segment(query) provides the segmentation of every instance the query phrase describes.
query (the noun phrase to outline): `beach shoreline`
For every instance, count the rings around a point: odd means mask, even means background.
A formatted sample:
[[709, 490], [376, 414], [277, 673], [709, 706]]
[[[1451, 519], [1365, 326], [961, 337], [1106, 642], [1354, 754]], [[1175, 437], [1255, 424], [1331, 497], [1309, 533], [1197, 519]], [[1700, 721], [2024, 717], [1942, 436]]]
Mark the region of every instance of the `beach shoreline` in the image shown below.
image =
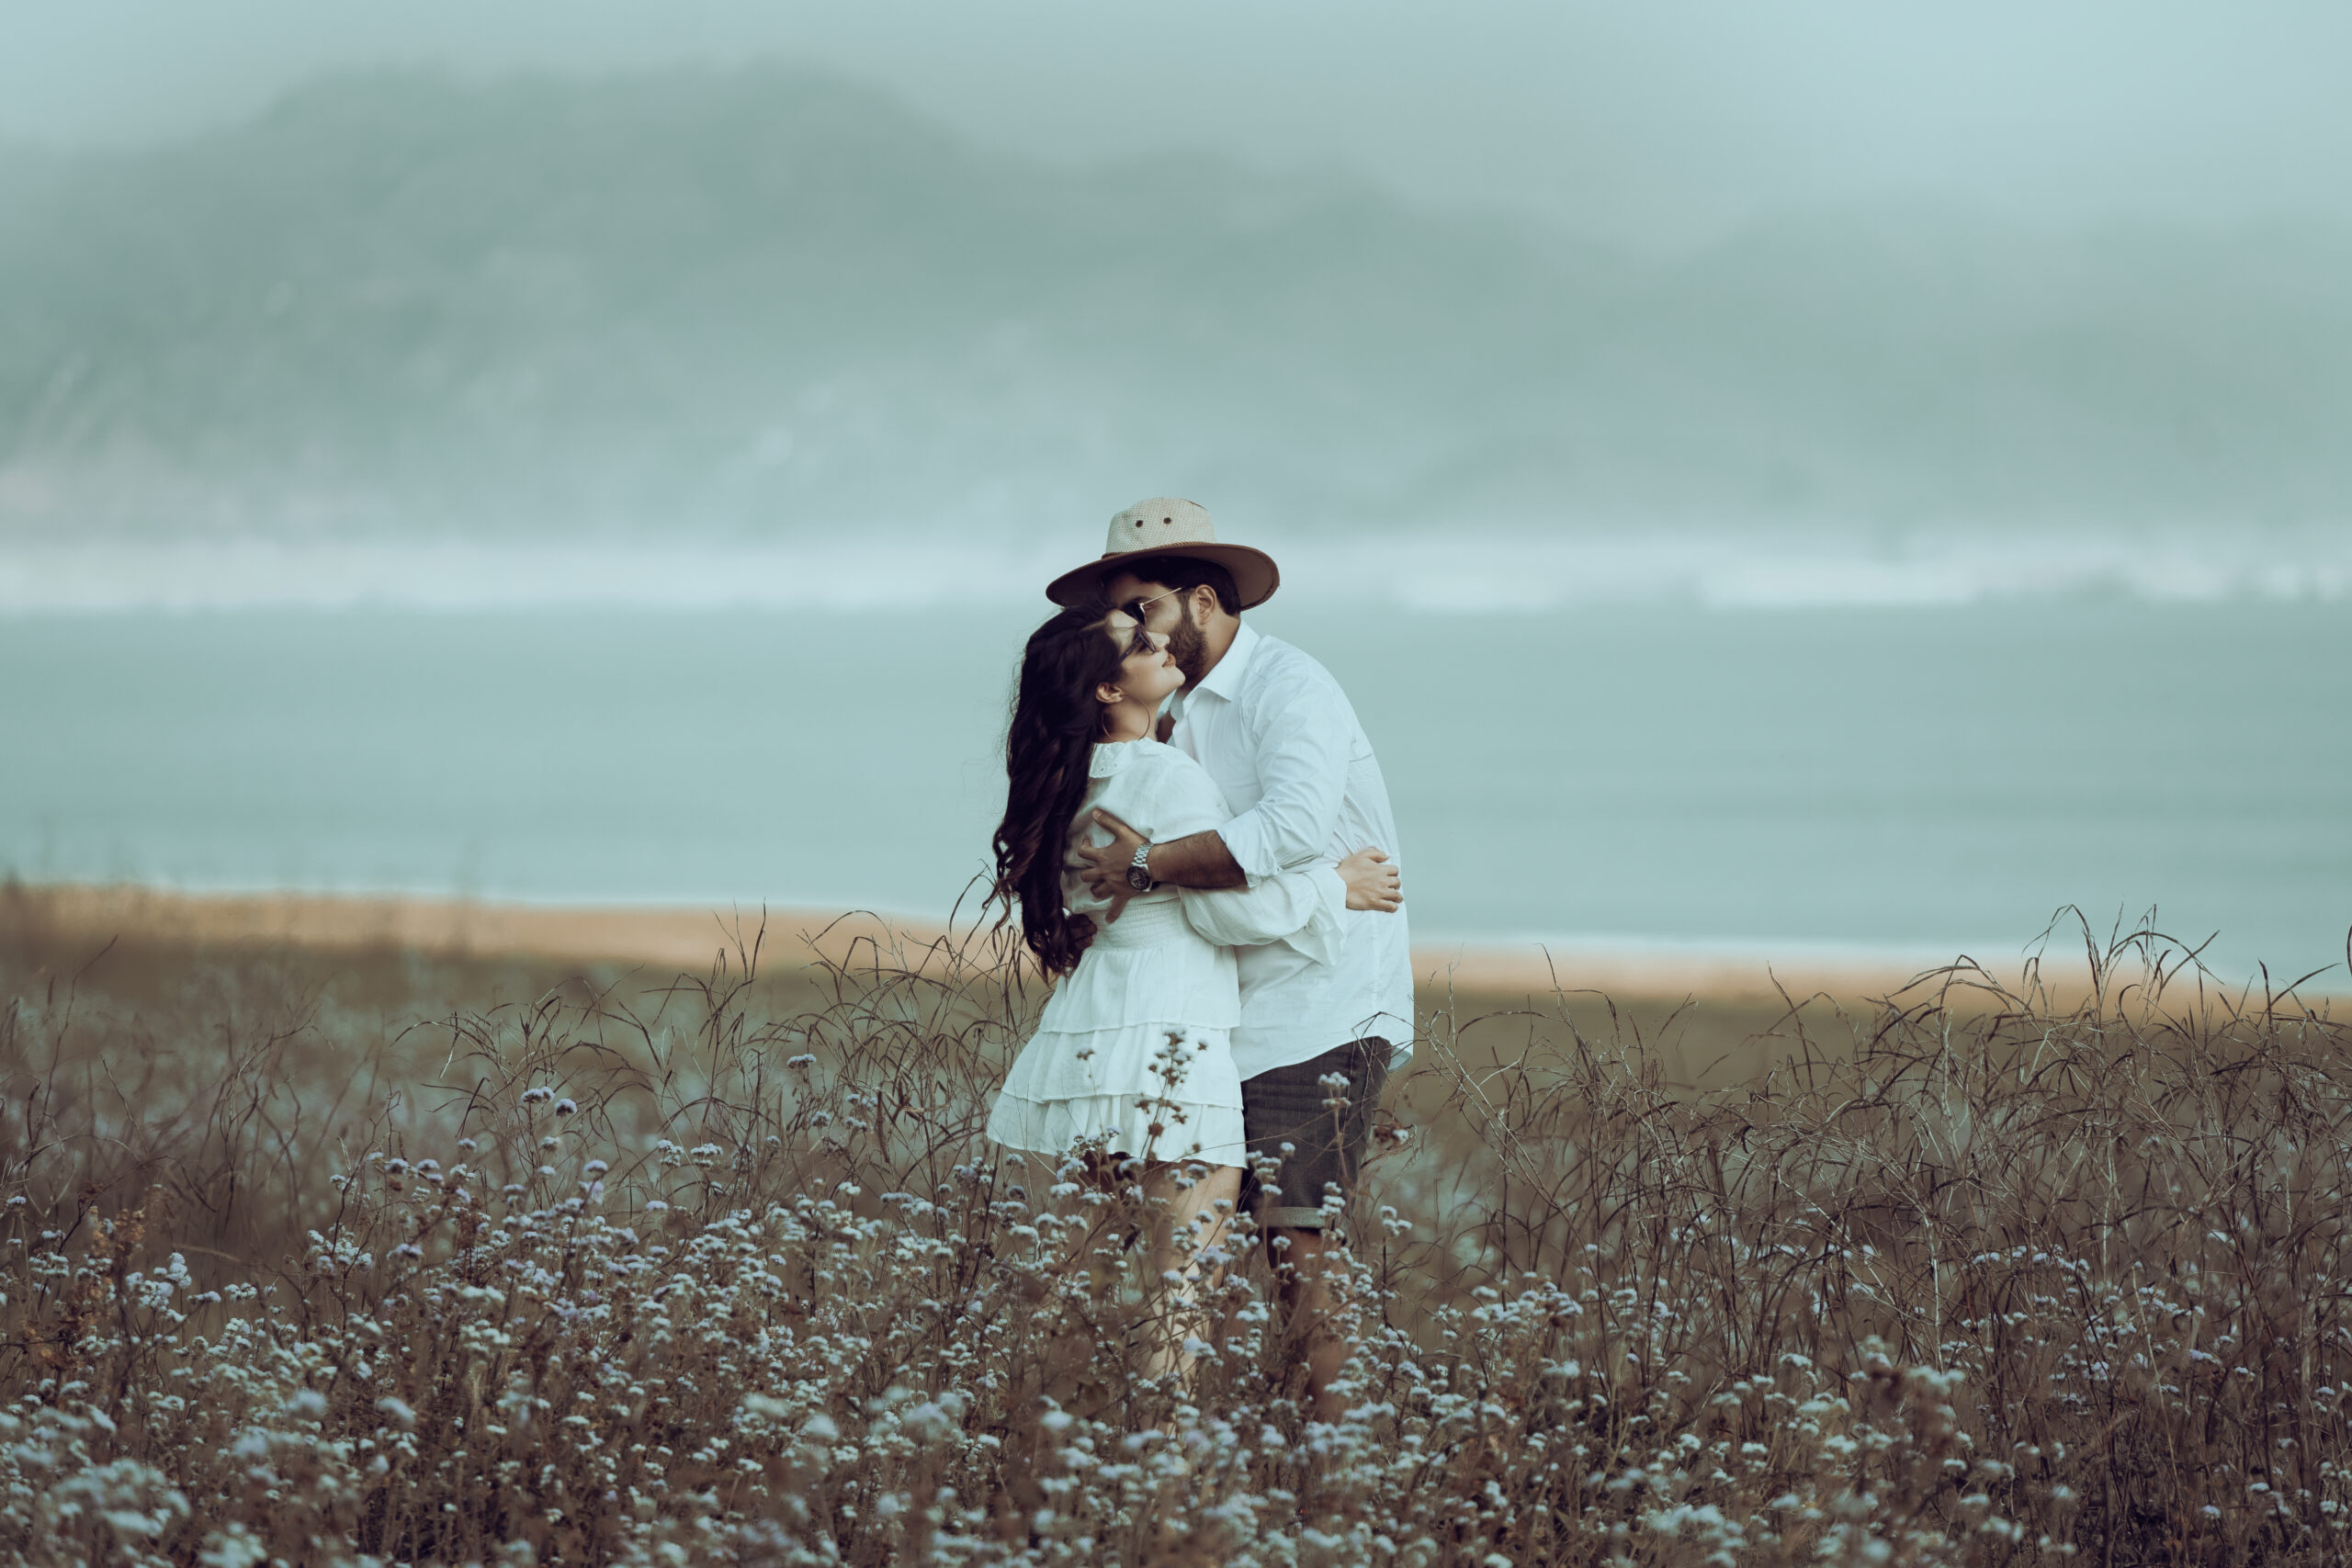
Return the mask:
[[[698, 972], [758, 942], [763, 964], [804, 967], [824, 956], [838, 960], [861, 942], [912, 954], [969, 936], [972, 928], [865, 911], [687, 905], [576, 905], [401, 895], [298, 892], [189, 892], [145, 884], [13, 884], [5, 892], [14, 920], [37, 924], [54, 937], [95, 947], [111, 940], [200, 947], [292, 946], [322, 953], [404, 950], [452, 957], [519, 957], [562, 964], [614, 964]], [[1824, 995], [1854, 1001], [1890, 996], [1960, 956], [1908, 951], [1876, 953], [1793, 943], [1784, 950], [1530, 940], [1508, 942], [1425, 942], [1412, 949], [1416, 982], [1424, 991], [1479, 998], [1591, 995], [1744, 1001]], [[2083, 978], [2086, 967], [2054, 942], [2042, 974], [2052, 983]], [[2005, 983], [2018, 979], [2023, 955], [1972, 953]]]

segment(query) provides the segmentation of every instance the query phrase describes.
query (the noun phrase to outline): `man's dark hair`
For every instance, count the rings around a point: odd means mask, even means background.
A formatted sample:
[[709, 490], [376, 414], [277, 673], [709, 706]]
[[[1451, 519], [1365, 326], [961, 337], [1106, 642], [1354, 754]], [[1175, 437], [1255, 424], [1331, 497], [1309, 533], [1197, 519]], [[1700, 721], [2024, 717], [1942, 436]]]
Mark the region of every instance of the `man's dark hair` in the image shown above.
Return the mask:
[[1227, 569], [1211, 560], [1167, 553], [1119, 563], [1118, 570], [1146, 582], [1153, 583], [1185, 595], [1204, 585], [1212, 589], [1223, 612], [1238, 617], [1242, 605], [1233, 577]]

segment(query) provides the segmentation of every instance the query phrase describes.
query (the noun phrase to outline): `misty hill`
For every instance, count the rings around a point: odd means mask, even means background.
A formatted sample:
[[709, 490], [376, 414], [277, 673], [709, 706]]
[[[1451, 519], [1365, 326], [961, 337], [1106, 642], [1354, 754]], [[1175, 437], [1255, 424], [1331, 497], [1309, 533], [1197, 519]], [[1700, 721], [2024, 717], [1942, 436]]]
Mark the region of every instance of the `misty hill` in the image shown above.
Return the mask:
[[1815, 518], [1914, 525], [1948, 518], [2307, 521], [2352, 513], [2352, 241], [2317, 230], [2023, 235], [1930, 214], [1792, 218], [1671, 260], [1631, 256], [1506, 220], [1418, 210], [1339, 175], [1272, 177], [1203, 158], [1056, 168], [970, 146], [890, 99], [838, 80], [774, 69], [474, 85], [418, 73], [322, 81], [252, 122], [136, 152], [0, 154], [0, 536], [61, 537], [85, 531], [705, 530], [781, 536], [835, 524], [1069, 525], [1163, 486], [1298, 526]]

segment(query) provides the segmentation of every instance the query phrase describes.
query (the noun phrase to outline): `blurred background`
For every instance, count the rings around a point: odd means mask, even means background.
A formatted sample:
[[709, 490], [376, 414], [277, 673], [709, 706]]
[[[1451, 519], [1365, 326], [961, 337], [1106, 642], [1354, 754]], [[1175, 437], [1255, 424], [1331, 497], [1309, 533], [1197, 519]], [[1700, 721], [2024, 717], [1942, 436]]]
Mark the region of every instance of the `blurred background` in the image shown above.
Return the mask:
[[1381, 750], [1397, 807], [1416, 938], [1715, 952], [2014, 955], [2067, 904], [2102, 931], [2148, 912], [2228, 974], [2344, 972], [2352, 899], [2352, 96], [2340, 91], [2352, 12], [2319, 5], [1638, 6], [808, 5], [101, 0], [0, 11], [0, 870], [28, 881], [467, 895], [561, 903], [765, 902], [943, 917], [985, 862], [1011, 670], [1048, 576], [1096, 555], [1107, 516], [1144, 495], [1183, 493], [1283, 562], [1284, 588], [1255, 619], [1331, 665]]

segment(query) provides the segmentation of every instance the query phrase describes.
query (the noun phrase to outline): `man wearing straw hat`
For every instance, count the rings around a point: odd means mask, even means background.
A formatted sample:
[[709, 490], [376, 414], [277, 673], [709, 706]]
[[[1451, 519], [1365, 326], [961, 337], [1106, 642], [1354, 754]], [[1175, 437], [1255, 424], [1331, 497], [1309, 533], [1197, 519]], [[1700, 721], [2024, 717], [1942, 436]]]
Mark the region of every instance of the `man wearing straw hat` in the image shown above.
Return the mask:
[[1189, 887], [1235, 887], [1313, 861], [1335, 861], [1368, 845], [1387, 852], [1391, 885], [1382, 910], [1349, 913], [1340, 964], [1318, 964], [1287, 944], [1238, 949], [1241, 1018], [1231, 1045], [1241, 1076], [1246, 1141], [1253, 1158], [1275, 1162], [1264, 1189], [1250, 1181], [1243, 1199], [1256, 1204], [1300, 1331], [1296, 1341], [1320, 1417], [1333, 1418], [1326, 1391], [1345, 1359], [1345, 1347], [1322, 1325], [1330, 1300], [1324, 1268], [1327, 1191], [1351, 1192], [1387, 1072], [1409, 1055], [1413, 1032], [1412, 978], [1393, 813], [1374, 750], [1339, 683], [1316, 659], [1240, 620], [1276, 592], [1279, 570], [1264, 551], [1218, 541], [1209, 513], [1191, 501], [1157, 497], [1114, 516], [1102, 558], [1055, 579], [1046, 592], [1058, 604], [1099, 591], [1168, 640], [1168, 649], [1186, 679], [1163, 723], [1163, 737], [1204, 764], [1236, 815], [1220, 829], [1155, 845], [1104, 812], [1095, 819], [1114, 836], [1108, 848], [1081, 850], [1084, 876], [1115, 918], [1125, 896], [1163, 882]]

